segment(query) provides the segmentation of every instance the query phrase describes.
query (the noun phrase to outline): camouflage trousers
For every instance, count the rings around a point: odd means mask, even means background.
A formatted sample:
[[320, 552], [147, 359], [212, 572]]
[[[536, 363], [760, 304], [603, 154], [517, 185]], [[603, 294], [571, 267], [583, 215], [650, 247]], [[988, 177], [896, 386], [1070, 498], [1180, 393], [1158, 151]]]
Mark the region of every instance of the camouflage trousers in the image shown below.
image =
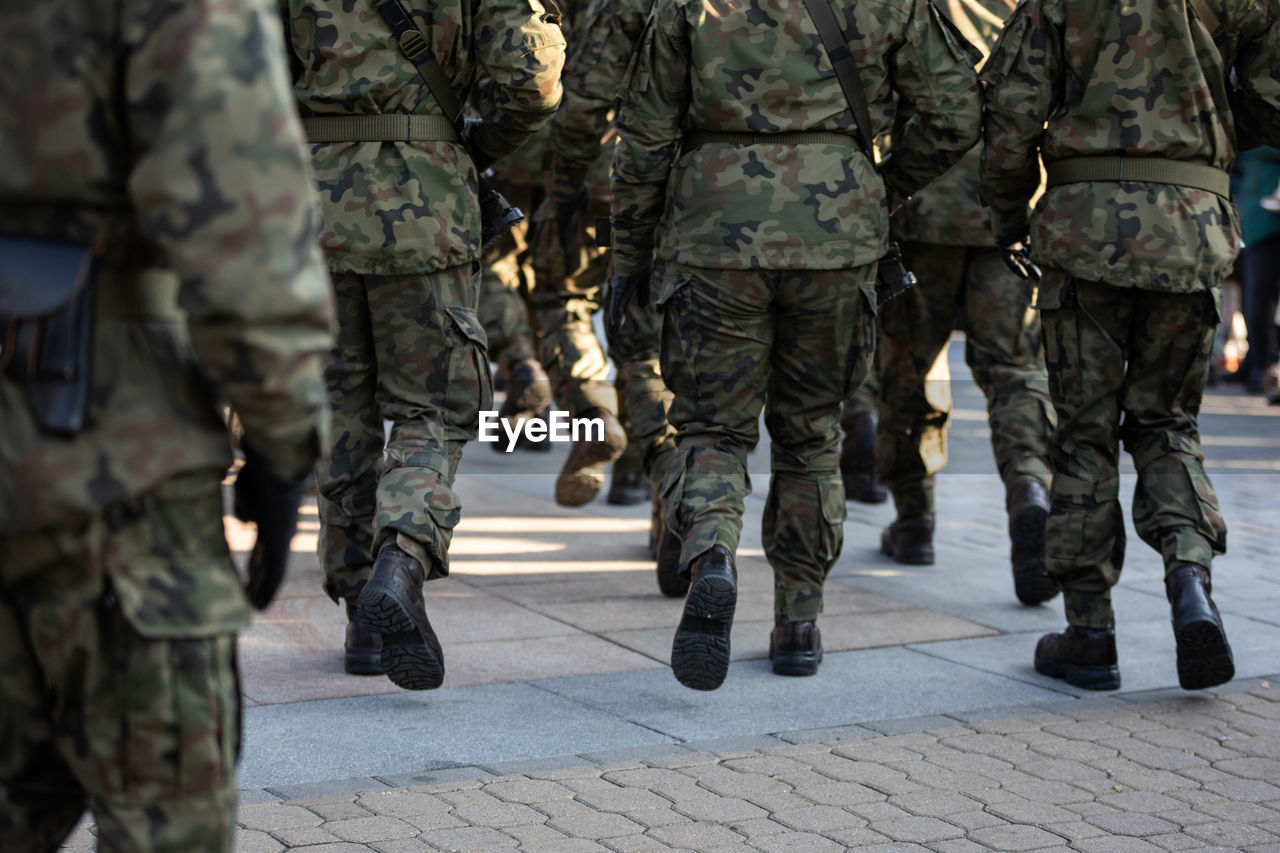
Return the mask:
[[532, 271], [528, 268], [527, 227], [523, 221], [506, 234], [482, 261], [478, 315], [486, 336], [489, 356], [505, 370], [518, 362], [537, 358], [523, 295], [532, 279]]
[[881, 310], [879, 330], [880, 416], [876, 440], [877, 480], [892, 492], [898, 517], [913, 517], [934, 512], [934, 474], [947, 464], [946, 430], [952, 403], [946, 353], [958, 312], [966, 338], [965, 360], [986, 398], [992, 445], [1000, 476], [1007, 487], [1024, 475], [1049, 485], [1048, 444], [1054, 421], [1041, 349], [1040, 321], [1031, 306], [1035, 286], [1009, 272], [995, 249], [909, 243], [903, 246], [905, 260], [920, 284], [887, 303]]
[[620, 420], [627, 434], [629, 454], [636, 447], [641, 455], [641, 467], [652, 484], [655, 495], [659, 493], [667, 468], [675, 452], [674, 431], [666, 417], [673, 397], [662, 378], [660, 358], [661, 317], [654, 303], [644, 306], [634, 299], [627, 307], [624, 323], [617, 333], [608, 339], [609, 355], [617, 370], [615, 382]]
[[[493, 409], [485, 336], [477, 318], [478, 277], [469, 264], [415, 276], [381, 276], [340, 273], [333, 274], [339, 330], [332, 358], [326, 369], [326, 383], [333, 420], [331, 457], [317, 466], [320, 528], [318, 550], [327, 592], [334, 600], [356, 598], [369, 575], [373, 559], [384, 545], [394, 543], [421, 562], [431, 579], [448, 575], [448, 546], [460, 513], [460, 503], [452, 487], [462, 447], [478, 433], [479, 411]], [[390, 422], [389, 438], [383, 423]]]
[[1226, 529], [1213, 488], [1204, 467], [1196, 420], [1205, 384], [1220, 307], [1218, 289], [1185, 294], [1166, 293], [1078, 280], [1058, 273], [1047, 274], [1039, 304], [1043, 320], [1051, 392], [1060, 420], [1052, 442], [1053, 465], [1052, 510], [1046, 525], [1046, 570], [1063, 590], [1067, 620], [1074, 625], [1101, 629], [1114, 622], [1109, 590], [1119, 580], [1125, 548], [1125, 531], [1119, 497], [1119, 442], [1133, 459], [1137, 474], [1132, 513], [1135, 529], [1143, 541], [1162, 554], [1166, 567], [1175, 562], [1191, 562], [1210, 569], [1213, 554], [1225, 552]]
[[[167, 626], [153, 612], [139, 620], [134, 597], [112, 577], [118, 568], [153, 588], [164, 588], [180, 602], [183, 573], [223, 572], [235, 579], [223, 535], [217, 473], [208, 479], [210, 497], [196, 502], [166, 500], [163, 509], [150, 502], [114, 509], [104, 517], [84, 526], [46, 529], [0, 540], [0, 802], [0, 849], [10, 853], [55, 850], [88, 807], [97, 822], [98, 850], [104, 853], [214, 853], [233, 849], [237, 800], [235, 769], [240, 743], [240, 698], [235, 631], [224, 618], [219, 624], [193, 624], [191, 613], [182, 613]], [[242, 595], [226, 608], [230, 624], [243, 624], [246, 605]]]
[[699, 269], [671, 264], [664, 271], [659, 292], [663, 316], [661, 372], [673, 395], [669, 416], [676, 433], [676, 453], [662, 488], [667, 525], [682, 536], [682, 567], [718, 543], [736, 552], [746, 497], [751, 491], [746, 457], [757, 443], [761, 409], [771, 438], [771, 481], [762, 524], [764, 550], [775, 576], [775, 609], [793, 620], [811, 620], [821, 612], [823, 585], [841, 550], [846, 509], [838, 462], [840, 404], [860, 385], [869, 367], [875, 347], [874, 267], [825, 271], [730, 271]]

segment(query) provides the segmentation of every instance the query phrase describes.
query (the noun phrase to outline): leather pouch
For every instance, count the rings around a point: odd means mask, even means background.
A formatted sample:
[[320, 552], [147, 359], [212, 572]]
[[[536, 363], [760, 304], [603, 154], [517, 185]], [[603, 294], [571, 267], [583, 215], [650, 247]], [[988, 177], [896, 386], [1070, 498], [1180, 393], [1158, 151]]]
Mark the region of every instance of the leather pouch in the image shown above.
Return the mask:
[[89, 244], [0, 234], [0, 370], [26, 389], [31, 416], [43, 433], [68, 437], [85, 428], [88, 417], [94, 323], [94, 251]]

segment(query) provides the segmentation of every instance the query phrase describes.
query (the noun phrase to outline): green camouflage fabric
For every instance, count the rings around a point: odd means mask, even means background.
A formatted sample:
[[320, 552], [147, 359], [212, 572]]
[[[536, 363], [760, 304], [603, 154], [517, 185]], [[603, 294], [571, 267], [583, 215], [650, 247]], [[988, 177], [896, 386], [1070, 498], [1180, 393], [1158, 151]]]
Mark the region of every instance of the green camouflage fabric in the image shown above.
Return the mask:
[[621, 140], [614, 155], [613, 204], [615, 265], [618, 273], [636, 273], [657, 258], [710, 269], [844, 269], [874, 264], [885, 250], [890, 209], [951, 166], [976, 141], [981, 122], [981, 104], [972, 49], [928, 0], [895, 0], [875, 4], [840, 2], [832, 11], [847, 32], [859, 34], [849, 44], [876, 135], [891, 129], [897, 98], [912, 104], [917, 115], [898, 130], [894, 153], [876, 169], [863, 155], [841, 144], [731, 144], [716, 142], [682, 150], [681, 133], [686, 128], [726, 132], [825, 131], [857, 135], [851, 111], [801, 0], [766, 0], [748, 5], [715, 1], [671, 0], [659, 3], [628, 75], [617, 123]]
[[1191, 562], [1209, 569], [1214, 555], [1226, 552], [1226, 528], [1204, 462], [1196, 423], [1221, 308], [1216, 288], [1190, 293], [1170, 293], [1080, 280], [1054, 272], [1050, 299], [1041, 300], [1051, 391], [1060, 420], [1054, 446], [1053, 509], [1046, 524], [1046, 571], [1062, 587], [1068, 623], [1098, 629], [1114, 623], [1109, 591], [1119, 579], [1126, 544], [1119, 490], [1118, 452], [1121, 442], [1132, 458], [1137, 474], [1131, 517], [1139, 537], [1162, 555], [1166, 568], [1175, 562]]
[[0, 727], [0, 849], [51, 850], [71, 831], [86, 805], [94, 811], [101, 851], [231, 851], [234, 842], [239, 706], [234, 633], [248, 622], [248, 607], [224, 539], [220, 483], [232, 459], [223, 413], [224, 399], [238, 412], [248, 441], [289, 479], [309, 471], [328, 435], [320, 366], [331, 343], [329, 282], [318, 247], [319, 225], [302, 133], [289, 94], [278, 19], [267, 3], [250, 0], [122, 1], [106, 12], [99, 3], [0, 4], [0, 32], [10, 63], [0, 77], [0, 232], [96, 242], [101, 250], [89, 427], [71, 439], [43, 437], [31, 421], [22, 387], [0, 373]]
[[848, 431], [845, 425], [852, 422], [854, 418], [864, 415], [878, 415], [880, 391], [878, 373], [874, 366], [868, 372], [867, 377], [851, 397], [842, 404], [841, 415], [840, 419], [842, 430]]
[[641, 468], [650, 480], [655, 495], [659, 494], [670, 461], [675, 454], [674, 431], [666, 417], [673, 397], [662, 378], [660, 363], [661, 318], [653, 304], [642, 306], [634, 299], [627, 307], [624, 323], [617, 333], [608, 339], [610, 358], [616, 366], [615, 388], [618, 396], [619, 418], [627, 433], [629, 448], [638, 448], [641, 458]]
[[934, 474], [947, 463], [946, 432], [952, 401], [946, 351], [958, 314], [965, 336], [965, 361], [986, 398], [992, 446], [1001, 478], [1007, 488], [1023, 476], [1050, 485], [1049, 443], [1055, 421], [1041, 346], [1040, 320], [1032, 307], [1035, 285], [1012, 274], [995, 248], [903, 243], [905, 265], [915, 273], [920, 284], [882, 306], [879, 325], [880, 404], [875, 453], [877, 480], [892, 492], [900, 519], [934, 513]]
[[775, 575], [775, 609], [794, 621], [814, 620], [822, 610], [824, 580], [841, 552], [846, 506], [838, 459], [840, 405], [864, 380], [875, 350], [874, 266], [834, 271], [721, 271], [666, 264], [663, 271], [662, 375], [673, 396], [668, 417], [676, 432], [676, 451], [661, 491], [667, 526], [682, 536], [681, 567], [719, 543], [736, 553], [746, 496], [752, 492], [746, 459], [757, 443], [761, 410], [771, 438], [771, 480], [763, 517], [763, 548]]
[[[528, 221], [527, 217], [504, 234], [482, 260], [478, 314], [478, 318], [485, 332], [490, 357], [504, 369], [522, 360], [537, 358], [533, 333], [529, 322], [525, 296], [532, 281], [532, 273], [528, 259]], [[524, 210], [533, 193], [533, 188], [502, 182], [502, 191], [508, 201]], [[520, 157], [529, 146], [524, 146], [513, 156]]]
[[[450, 141], [322, 143], [312, 147], [324, 222], [322, 242], [332, 270], [377, 275], [421, 274], [463, 265], [479, 259], [481, 227], [474, 164], [463, 145]], [[560, 99], [559, 74], [563, 63], [564, 41], [555, 16], [537, 0], [498, 0], [494, 2], [402, 0], [402, 4], [429, 38], [429, 46], [460, 99], [465, 102], [482, 71], [491, 81], [476, 93], [482, 124], [471, 134], [470, 145], [497, 159], [513, 151], [550, 118]], [[441, 109], [409, 60], [404, 56], [372, 3], [347, 0], [287, 0], [293, 52], [301, 67], [294, 90], [303, 115], [354, 115], [392, 113], [441, 115]]]
[[[452, 485], [464, 444], [478, 435], [479, 411], [494, 408], [484, 332], [477, 318], [479, 283], [469, 264], [420, 276], [374, 276], [340, 272], [333, 277], [338, 311], [342, 321], [326, 378], [337, 440], [332, 458], [317, 467], [321, 529], [317, 547], [329, 596], [354, 602], [368, 578], [374, 558], [385, 544], [396, 544], [426, 567], [428, 580], [448, 575], [448, 546], [462, 509]], [[390, 438], [385, 438], [384, 421], [391, 422]]]
[[[99, 851], [106, 853], [211, 853], [234, 850], [237, 798], [235, 766], [240, 747], [240, 701], [235, 632], [245, 621], [245, 603], [236, 583], [217, 585], [209, 577], [235, 578], [222, 527], [221, 498], [217, 480], [200, 473], [172, 481], [145, 498], [116, 504], [102, 517], [87, 524], [50, 527], [0, 538], [0, 738], [0, 847], [8, 853], [41, 853], [58, 848], [88, 808], [95, 819]], [[187, 612], [172, 612], [160, 620], [151, 603], [138, 603], [138, 582], [163, 584], [176, 603], [193, 591], [205, 597], [207, 614], [202, 623]]]
[[[982, 71], [988, 97], [981, 195], [991, 208], [994, 234], [1015, 235], [1028, 231], [1028, 203], [1040, 182], [1040, 160], [1107, 155], [1186, 161], [1230, 171], [1239, 136], [1253, 144], [1280, 140], [1280, 4], [1275, 0], [1207, 0], [1227, 32], [1219, 49], [1185, 4], [1140, 0], [1121, 6], [1102, 0], [1023, 0]], [[1029, 224], [1032, 256], [1040, 264], [1085, 280], [1171, 292], [1188, 292], [1214, 287], [1233, 264], [1240, 236], [1237, 214], [1228, 200], [1207, 191], [1167, 184], [1083, 182], [1051, 187], [1037, 203]], [[1232, 73], [1239, 86], [1228, 98], [1225, 81]]]

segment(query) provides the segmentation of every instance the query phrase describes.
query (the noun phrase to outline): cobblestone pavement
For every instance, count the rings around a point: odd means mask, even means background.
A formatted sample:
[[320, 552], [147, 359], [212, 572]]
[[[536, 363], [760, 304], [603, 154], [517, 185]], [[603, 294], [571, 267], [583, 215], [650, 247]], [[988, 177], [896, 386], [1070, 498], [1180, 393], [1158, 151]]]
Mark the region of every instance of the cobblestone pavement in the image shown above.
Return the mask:
[[[1119, 853], [1190, 850], [1280, 851], [1280, 684], [1264, 678], [1168, 701], [1075, 700], [1081, 707], [1065, 713], [994, 718], [938, 726], [937, 716], [916, 722], [927, 729], [885, 735], [851, 726], [843, 738], [808, 741], [803, 733], [752, 748], [712, 752], [675, 750], [632, 761], [597, 765], [569, 760], [543, 762], [547, 769], [424, 785], [242, 804], [238, 853], [302, 849], [316, 853], [521, 850], [572, 853], [576, 851], [839, 851], [1073, 851]], [[82, 828], [70, 847], [88, 847], [93, 838]]]

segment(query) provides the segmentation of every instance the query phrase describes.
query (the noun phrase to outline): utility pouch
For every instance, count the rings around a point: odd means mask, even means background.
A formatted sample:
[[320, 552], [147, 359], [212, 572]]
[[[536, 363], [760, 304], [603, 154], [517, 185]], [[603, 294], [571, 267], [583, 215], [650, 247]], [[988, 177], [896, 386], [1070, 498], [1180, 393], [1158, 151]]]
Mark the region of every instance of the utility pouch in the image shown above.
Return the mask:
[[875, 290], [877, 307], [881, 306], [899, 294], [916, 285], [917, 281], [913, 273], [906, 268], [898, 243], [890, 240], [887, 252], [878, 261]]
[[0, 235], [0, 369], [26, 389], [31, 416], [43, 433], [70, 438], [86, 426], [91, 381], [91, 364], [94, 324], [94, 253], [91, 245], [12, 235]]

